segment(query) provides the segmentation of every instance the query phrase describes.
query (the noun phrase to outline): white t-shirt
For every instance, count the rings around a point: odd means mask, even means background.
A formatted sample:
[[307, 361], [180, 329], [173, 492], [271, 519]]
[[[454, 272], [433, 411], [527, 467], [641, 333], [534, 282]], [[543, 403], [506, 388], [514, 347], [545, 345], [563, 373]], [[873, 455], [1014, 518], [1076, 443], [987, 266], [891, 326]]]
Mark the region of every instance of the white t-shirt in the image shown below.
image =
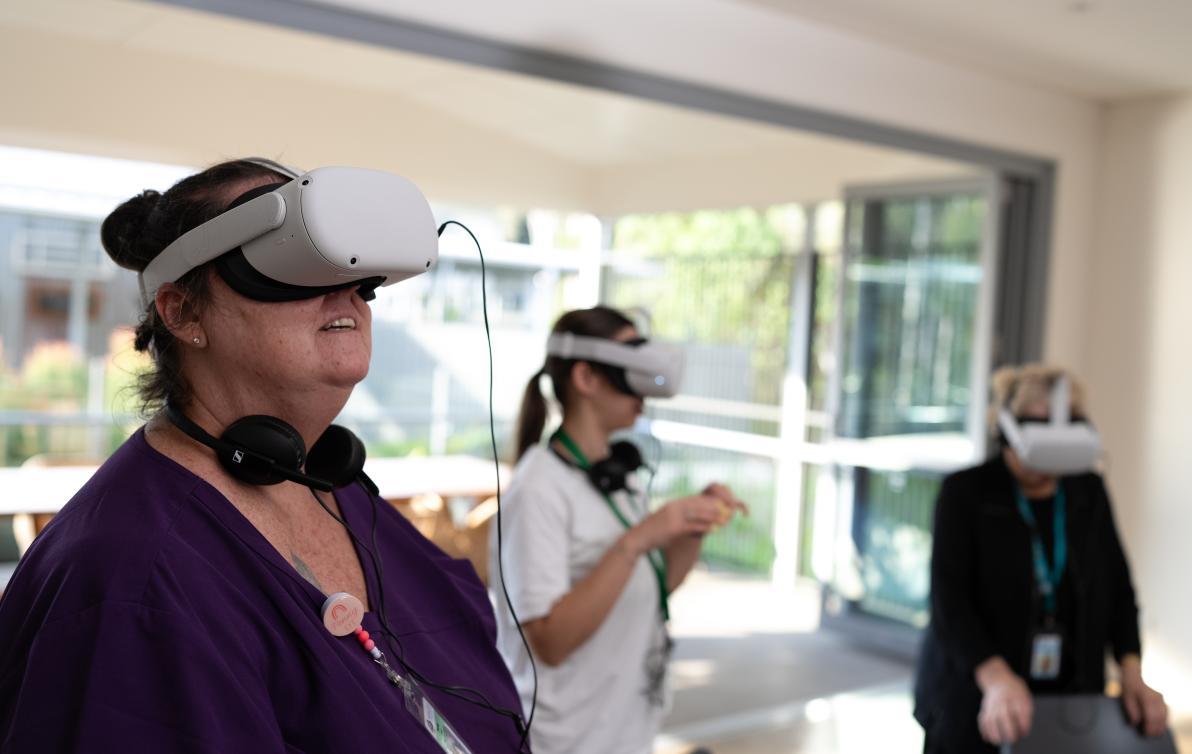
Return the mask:
[[[669, 685], [664, 679], [651, 700], [649, 667], [659, 668], [665, 655], [666, 634], [661, 615], [658, 580], [646, 557], [642, 557], [608, 616], [594, 634], [559, 665], [552, 668], [538, 659], [538, 702], [530, 736], [535, 754], [647, 754], [670, 703]], [[528, 450], [516, 467], [508, 491], [502, 495], [504, 580], [521, 623], [542, 617], [595, 567], [625, 529], [582, 471], [564, 462], [548, 449], [538, 445]], [[512, 673], [528, 714], [533, 682], [528, 656], [500, 589], [495, 525], [490, 538], [490, 591], [498, 621], [498, 647]], [[617, 492], [612, 499], [629, 521], [636, 523], [646, 512], [640, 496]]]

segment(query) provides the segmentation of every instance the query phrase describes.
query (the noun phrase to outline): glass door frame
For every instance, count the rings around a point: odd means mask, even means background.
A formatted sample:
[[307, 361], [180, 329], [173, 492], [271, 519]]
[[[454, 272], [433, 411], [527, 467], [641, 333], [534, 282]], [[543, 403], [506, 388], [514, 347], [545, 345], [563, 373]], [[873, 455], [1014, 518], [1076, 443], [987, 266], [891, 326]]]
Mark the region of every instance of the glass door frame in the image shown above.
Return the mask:
[[[816, 516], [829, 515], [832, 520], [830, 543], [816, 542], [816, 550], [830, 551], [830, 556], [815, 557], [817, 574], [824, 583], [822, 625], [910, 658], [916, 650], [920, 628], [870, 613], [839, 590], [841, 554], [856, 548], [854, 517], [857, 501], [851, 474], [841, 472], [854, 468], [889, 471], [946, 473], [984, 460], [987, 449], [986, 400], [999, 332], [998, 305], [1001, 290], [1004, 214], [1002, 179], [997, 172], [989, 171], [958, 179], [847, 187], [844, 193], [845, 214], [839, 278], [835, 289], [836, 311], [832, 338], [836, 364], [829, 381], [827, 411], [831, 418], [825, 439], [829, 460], [824, 469], [827, 480], [816, 492]], [[986, 204], [979, 258], [982, 275], [977, 294], [969, 384], [970, 405], [967, 412], [965, 433], [972, 450], [949, 457], [931, 459], [931, 446], [915, 453], [913, 439], [906, 440], [901, 457], [890, 458], [889, 447], [875, 447], [873, 441], [837, 439], [837, 419], [841, 411], [846, 321], [845, 312], [849, 265], [856, 252], [851, 233], [855, 201], [950, 195], [984, 195]], [[826, 532], [825, 521], [816, 521], [817, 532]]]

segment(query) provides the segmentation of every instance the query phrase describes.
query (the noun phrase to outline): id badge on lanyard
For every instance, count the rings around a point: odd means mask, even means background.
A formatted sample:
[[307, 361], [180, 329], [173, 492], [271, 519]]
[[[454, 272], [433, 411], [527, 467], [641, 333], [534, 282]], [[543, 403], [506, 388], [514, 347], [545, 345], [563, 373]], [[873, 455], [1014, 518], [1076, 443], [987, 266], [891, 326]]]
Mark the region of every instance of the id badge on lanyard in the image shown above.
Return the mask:
[[1055, 681], [1061, 674], [1064, 642], [1064, 632], [1056, 621], [1058, 590], [1067, 561], [1066, 508], [1063, 487], [1058, 486], [1054, 503], [1054, 563], [1049, 567], [1033, 512], [1024, 495], [1019, 491], [1017, 499], [1020, 514], [1031, 531], [1035, 581], [1043, 600], [1045, 616], [1042, 627], [1035, 631], [1031, 639], [1030, 678], [1037, 681]]
[[648, 651], [645, 664], [645, 669], [647, 681], [645, 690], [645, 694], [651, 705], [658, 707], [664, 706], [666, 699], [666, 681], [670, 659], [674, 648], [674, 642], [669, 633], [667, 626], [662, 624], [660, 641], [656, 640], [656, 644]]
[[418, 682], [408, 674], [403, 675], [390, 665], [380, 648], [361, 624], [364, 613], [363, 603], [357, 597], [345, 592], [337, 592], [326, 599], [321, 610], [324, 625], [332, 635], [342, 637], [354, 634], [362, 648], [403, 696], [405, 709], [430, 735], [446, 754], [473, 754], [446, 718], [438, 709]]
[[1062, 667], [1063, 641], [1063, 634], [1058, 630], [1050, 632], [1044, 630], [1034, 634], [1032, 641], [1032, 648], [1030, 670], [1030, 676], [1032, 680], [1043, 681], [1053, 681], [1059, 677]]
[[403, 677], [399, 686], [403, 694], [407, 711], [417, 719], [447, 754], [473, 754], [458, 734], [425, 693], [419, 684], [409, 677]]

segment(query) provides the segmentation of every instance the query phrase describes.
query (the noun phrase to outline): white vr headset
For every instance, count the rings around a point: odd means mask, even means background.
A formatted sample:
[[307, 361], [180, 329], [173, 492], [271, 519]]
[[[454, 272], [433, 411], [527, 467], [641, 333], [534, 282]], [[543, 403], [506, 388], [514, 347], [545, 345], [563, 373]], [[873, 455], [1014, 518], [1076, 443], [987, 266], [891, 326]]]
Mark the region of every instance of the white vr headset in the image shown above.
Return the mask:
[[554, 357], [587, 361], [613, 368], [615, 387], [639, 397], [672, 397], [678, 393], [683, 375], [685, 361], [683, 351], [677, 346], [647, 341], [623, 342], [604, 338], [581, 336], [570, 333], [555, 333], [548, 339], [547, 354]]
[[998, 423], [1006, 441], [1026, 467], [1041, 472], [1058, 475], [1083, 473], [1092, 470], [1100, 457], [1102, 448], [1100, 437], [1090, 424], [1084, 421], [1071, 422], [1070, 415], [1071, 385], [1067, 377], [1061, 376], [1054, 384], [1051, 393], [1050, 419], [1047, 423], [1021, 422], [1013, 416], [1005, 405], [998, 410]]
[[407, 179], [381, 171], [346, 167], [324, 167], [245, 193], [228, 210], [179, 237], [151, 261], [139, 277], [143, 304], [148, 308], [161, 284], [175, 281], [194, 268], [214, 260], [221, 276], [239, 293], [258, 300], [273, 301], [295, 300], [358, 285], [368, 299], [377, 286], [395, 283], [428, 270], [438, 258], [438, 236], [431, 208], [419, 189]]

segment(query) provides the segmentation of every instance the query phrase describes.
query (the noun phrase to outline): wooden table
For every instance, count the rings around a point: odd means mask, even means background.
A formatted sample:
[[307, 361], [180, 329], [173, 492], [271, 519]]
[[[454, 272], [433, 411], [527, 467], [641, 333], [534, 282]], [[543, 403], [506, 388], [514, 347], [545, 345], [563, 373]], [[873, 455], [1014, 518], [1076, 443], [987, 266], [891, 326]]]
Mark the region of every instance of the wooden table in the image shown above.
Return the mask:
[[[411, 520], [420, 531], [453, 557], [469, 558], [483, 580], [486, 576], [488, 516], [469, 516], [467, 523], [460, 522], [451, 514], [460, 507], [471, 510], [497, 493], [497, 471], [492, 461], [469, 456], [436, 456], [431, 457], [380, 458], [367, 460], [365, 471], [378, 486], [381, 496]], [[23, 553], [38, 533], [93, 475], [98, 466], [27, 467], [0, 468], [0, 515], [12, 515], [19, 552]], [[501, 481], [507, 484], [510, 468], [501, 465]], [[484, 506], [473, 514], [488, 511], [491, 506]], [[420, 499], [422, 504], [411, 503]]]
[[[365, 472], [378, 486], [381, 497], [391, 501], [411, 498], [419, 494], [434, 493], [446, 499], [456, 497], [486, 498], [496, 493], [497, 471], [492, 461], [470, 456], [449, 456], [386, 458], [373, 459], [366, 462]], [[507, 465], [501, 463], [500, 478], [503, 487], [508, 484], [511, 472]]]
[[[482, 499], [495, 494], [497, 475], [492, 461], [469, 456], [437, 456], [369, 459], [364, 470], [378, 486], [382, 497], [392, 501], [408, 499], [424, 493], [433, 493], [445, 498], [465, 496]], [[96, 466], [59, 466], [0, 468], [0, 516], [22, 513], [57, 513], [97, 470]], [[511, 470], [502, 464], [501, 481], [506, 484]]]
[[18, 467], [0, 468], [0, 515], [31, 514], [56, 514], [96, 471], [95, 466], [60, 466], [56, 467]]

